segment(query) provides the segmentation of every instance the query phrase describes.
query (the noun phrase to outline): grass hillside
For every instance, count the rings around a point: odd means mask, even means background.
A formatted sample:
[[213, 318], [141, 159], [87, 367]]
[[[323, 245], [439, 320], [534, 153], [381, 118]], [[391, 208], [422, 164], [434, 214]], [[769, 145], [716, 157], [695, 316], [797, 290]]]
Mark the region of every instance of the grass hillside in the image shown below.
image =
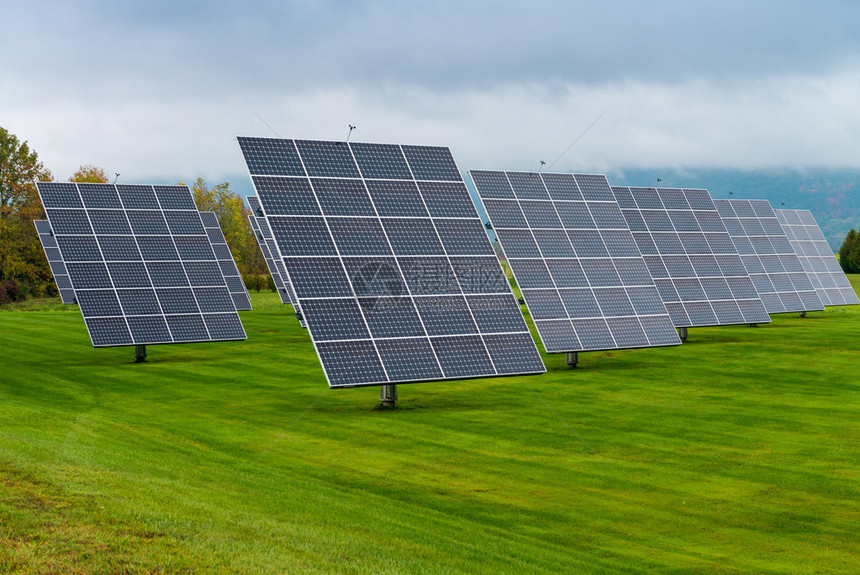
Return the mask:
[[329, 391], [307, 334], [273, 294], [253, 294], [254, 311], [241, 313], [249, 338], [244, 342], [149, 347], [149, 362], [134, 365], [132, 348], [92, 349], [77, 308], [30, 304], [0, 312], [0, 573], [587, 573], [591, 572], [860, 573], [860, 306], [778, 316], [768, 326], [689, 329], [689, 342], [680, 347], [580, 354], [581, 368], [568, 371], [562, 355], [545, 356], [549, 371], [545, 375], [402, 385], [398, 410], [378, 411], [378, 388]]

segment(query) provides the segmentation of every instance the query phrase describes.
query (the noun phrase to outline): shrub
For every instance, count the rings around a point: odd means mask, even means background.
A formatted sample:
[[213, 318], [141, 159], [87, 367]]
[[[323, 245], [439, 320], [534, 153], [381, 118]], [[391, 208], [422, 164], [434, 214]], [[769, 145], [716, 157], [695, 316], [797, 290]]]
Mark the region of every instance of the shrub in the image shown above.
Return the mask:
[[15, 281], [10, 279], [0, 283], [0, 304], [8, 302], [14, 302], [24, 298], [24, 295], [21, 290], [19, 284]]
[[860, 273], [860, 234], [852, 228], [848, 233], [839, 251], [839, 259], [841, 267], [845, 273]]

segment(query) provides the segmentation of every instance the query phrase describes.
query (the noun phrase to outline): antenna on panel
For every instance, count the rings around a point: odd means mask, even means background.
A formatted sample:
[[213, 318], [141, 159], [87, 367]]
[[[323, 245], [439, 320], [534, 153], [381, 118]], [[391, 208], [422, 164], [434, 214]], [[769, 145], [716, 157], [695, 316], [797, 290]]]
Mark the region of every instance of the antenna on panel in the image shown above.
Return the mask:
[[729, 191], [729, 195], [730, 197], [734, 194], [733, 193], [732, 191]]
[[351, 124], [348, 124], [349, 128], [349, 132], [346, 141], [348, 142], [354, 129], [356, 129], [356, 126]]
[[663, 180], [662, 179], [658, 177], [656, 180], [656, 184], [658, 188], [660, 184]]
[[119, 176], [120, 176], [120, 173], [115, 173], [115, 178], [113, 184], [116, 184], [117, 181]]
[[546, 162], [542, 160], [540, 160], [540, 165], [539, 172], [541, 172], [546, 164]]
[[277, 138], [280, 138], [279, 134], [253, 109], [249, 105], [248, 108]]

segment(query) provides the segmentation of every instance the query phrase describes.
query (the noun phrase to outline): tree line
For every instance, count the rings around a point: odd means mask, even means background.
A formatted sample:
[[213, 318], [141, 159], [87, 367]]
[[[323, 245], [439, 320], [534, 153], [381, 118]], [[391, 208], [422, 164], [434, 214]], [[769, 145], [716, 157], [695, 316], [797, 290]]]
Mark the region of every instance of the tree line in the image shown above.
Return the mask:
[[[36, 181], [55, 181], [52, 172], [39, 160], [38, 155], [27, 143], [0, 126], [0, 304], [29, 297], [57, 296], [57, 291], [53, 277], [37, 235], [33, 220], [47, 218], [36, 188]], [[226, 181], [209, 187], [203, 178], [197, 178], [191, 188], [198, 210], [215, 212], [247, 288], [259, 291], [264, 288], [275, 290], [248, 220], [251, 213], [240, 196], [232, 191]], [[91, 164], [84, 164], [69, 178], [70, 182], [109, 183], [105, 169]]]

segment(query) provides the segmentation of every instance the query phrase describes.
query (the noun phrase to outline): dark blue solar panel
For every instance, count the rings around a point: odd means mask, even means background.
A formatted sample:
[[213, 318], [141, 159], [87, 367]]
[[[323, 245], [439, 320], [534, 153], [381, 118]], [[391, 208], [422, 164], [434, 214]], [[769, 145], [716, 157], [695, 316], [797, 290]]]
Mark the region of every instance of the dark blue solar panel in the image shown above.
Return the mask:
[[403, 153], [399, 146], [390, 144], [355, 143], [350, 146], [364, 178], [379, 179], [389, 179], [408, 180], [412, 178]]
[[292, 140], [265, 138], [238, 137], [238, 142], [251, 175], [263, 174], [289, 176], [303, 176], [305, 173]]
[[158, 299], [155, 295], [155, 290], [151, 289], [121, 289], [116, 292], [123, 311], [127, 316], [138, 315], [159, 315], [161, 312], [161, 308], [158, 304]]
[[314, 190], [324, 213], [328, 215], [352, 215], [371, 216], [375, 215], [374, 208], [362, 181], [358, 179], [337, 179], [319, 178], [311, 180]]
[[474, 218], [476, 214], [474, 205], [463, 182], [419, 182], [418, 186], [427, 208], [432, 217], [467, 218]]
[[318, 215], [320, 211], [309, 180], [304, 178], [281, 178], [257, 176], [253, 178], [254, 186], [267, 216], [276, 215]]
[[123, 208], [119, 195], [115, 187], [101, 184], [93, 184], [83, 183], [78, 185], [78, 189], [83, 200], [84, 206], [88, 208], [106, 208], [119, 209]]
[[361, 177], [347, 142], [322, 141], [296, 140], [295, 143], [307, 172], [309, 176], [355, 178]]
[[38, 188], [44, 208], [82, 208], [83, 205], [75, 184], [67, 183], [39, 182]]
[[414, 181], [365, 181], [379, 216], [419, 217], [429, 217], [426, 207]]
[[[520, 317], [513, 334], [529, 335], [484, 227], [448, 149], [435, 147], [296, 141], [297, 157], [307, 170], [307, 177], [296, 178], [289, 191], [262, 172], [255, 173], [254, 186], [268, 188], [260, 199], [278, 247], [269, 252], [284, 259], [331, 387], [512, 373], [517, 364], [529, 373], [540, 361], [536, 348], [504, 349], [519, 339], [500, 340], [493, 345], [503, 369], [496, 371], [487, 351], [484, 336], [509, 332], [479, 331], [473, 312], [463, 295], [498, 293]], [[361, 348], [369, 356], [356, 373], [347, 373], [337, 359], [338, 348], [348, 355]], [[448, 349], [450, 336], [472, 334], [462, 347]], [[349, 305], [350, 318], [338, 323], [334, 310], [337, 305]], [[413, 362], [396, 354], [414, 353]], [[360, 317], [362, 329], [355, 332]], [[259, 234], [265, 233], [260, 221]]]
[[378, 350], [389, 380], [393, 382], [404, 381], [415, 381], [435, 379], [441, 379], [443, 375], [429, 340], [425, 338], [409, 338], [411, 339], [385, 340], [377, 342]]
[[136, 185], [127, 185], [119, 184], [116, 187], [125, 210], [138, 209], [159, 209], [160, 207], [152, 186]]
[[330, 387], [349, 387], [361, 385], [377, 385], [388, 381], [387, 377], [374, 343], [370, 340], [360, 340], [356, 341], [322, 342], [317, 343], [316, 348]]
[[[61, 280], [64, 290], [76, 298], [95, 346], [139, 345], [189, 341], [211, 341], [217, 339], [244, 339], [234, 306], [231, 298], [229, 307], [216, 306], [219, 312], [236, 316], [230, 338], [211, 335], [206, 329], [196, 293], [189, 286], [189, 274], [195, 286], [225, 284], [222, 268], [216, 260], [210, 242], [210, 236], [203, 227], [190, 191], [186, 186], [152, 186], [97, 184], [69, 184], [58, 188], [67, 205], [77, 205], [78, 209], [49, 208], [48, 217], [59, 224], [50, 226], [56, 235], [57, 264], [67, 263], [63, 270], [69, 274]], [[51, 186], [38, 185], [40, 193], [55, 202], [58, 195]], [[75, 202], [74, 195], [84, 200]], [[207, 294], [201, 291], [200, 300]]]
[[402, 150], [406, 158], [413, 176], [414, 180], [432, 180], [461, 182], [462, 178], [451, 154], [449, 149], [445, 147], [419, 146], [403, 145]]

